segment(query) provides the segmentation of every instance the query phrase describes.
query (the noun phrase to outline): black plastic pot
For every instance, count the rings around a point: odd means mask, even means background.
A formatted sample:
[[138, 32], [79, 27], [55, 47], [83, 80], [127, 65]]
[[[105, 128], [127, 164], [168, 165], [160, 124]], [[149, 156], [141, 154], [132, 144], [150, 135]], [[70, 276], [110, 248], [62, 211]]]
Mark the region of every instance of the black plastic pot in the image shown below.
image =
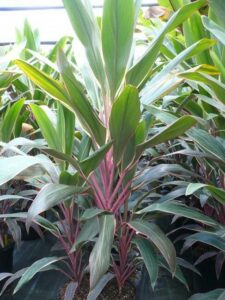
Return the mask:
[[11, 273], [13, 269], [13, 253], [15, 245], [16, 244], [12, 243], [6, 247], [2, 248], [0, 248], [0, 273], [5, 272]]
[[147, 271], [145, 267], [143, 267], [140, 280], [136, 288], [136, 300], [175, 300], [173, 299], [181, 300], [185, 300], [189, 299], [190, 294], [189, 293], [185, 287], [177, 280], [172, 278], [172, 276], [168, 271], [161, 269], [160, 270], [159, 276], [155, 287], [154, 290], [152, 289], [150, 279]]

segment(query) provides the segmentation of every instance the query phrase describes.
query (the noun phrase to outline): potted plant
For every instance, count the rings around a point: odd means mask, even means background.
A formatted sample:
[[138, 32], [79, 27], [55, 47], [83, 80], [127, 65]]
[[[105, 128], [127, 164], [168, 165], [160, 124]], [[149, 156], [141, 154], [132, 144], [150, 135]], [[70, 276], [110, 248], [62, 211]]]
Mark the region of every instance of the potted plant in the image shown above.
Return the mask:
[[[143, 172], [136, 172], [139, 160], [145, 150], [182, 135], [197, 122], [192, 116], [185, 116], [177, 119], [166, 126], [162, 122], [160, 127], [154, 129], [154, 118], [151, 123], [142, 113], [141, 105], [155, 100], [172, 89], [166, 83], [171, 70], [183, 60], [211, 46], [211, 42], [207, 40], [200, 41], [188, 48], [176, 59], [155, 75], [151, 70], [166, 34], [173, 29], [204, 4], [204, 1], [198, 1], [185, 6], [175, 13], [139, 60], [133, 62], [131, 55], [134, 29], [139, 7], [135, 1], [105, 1], [101, 28], [99, 28], [88, 1], [75, 1], [65, 0], [64, 3], [80, 43], [87, 54], [80, 66], [82, 81], [78, 81], [76, 70], [62, 51], [58, 51], [58, 71], [61, 79], [57, 81], [25, 61], [15, 60], [16, 65], [38, 86], [60, 103], [58, 108], [59, 122], [53, 125], [42, 108], [35, 104], [31, 104], [32, 111], [50, 148], [44, 148], [43, 151], [54, 159], [56, 165], [41, 156], [18, 155], [0, 159], [0, 167], [5, 170], [9, 162], [17, 161], [17, 173], [38, 165], [51, 175], [51, 182], [43, 186], [28, 211], [26, 222], [28, 229], [32, 222], [41, 224], [50, 230], [58, 238], [66, 251], [69, 268], [73, 275], [68, 277], [74, 282], [66, 288], [65, 294], [70, 294], [72, 298], [81, 282], [84, 266], [80, 257], [80, 247], [91, 244], [86, 251], [89, 258], [89, 299], [95, 299], [109, 281], [115, 276], [119, 293], [122, 298], [123, 288], [128, 284], [128, 280], [140, 267], [140, 263], [144, 260], [153, 288], [157, 279], [159, 266], [167, 269], [186, 285], [181, 272], [173, 244], [154, 221], [154, 214], [162, 213], [178, 215], [200, 221], [208, 226], [217, 227], [217, 222], [195, 210], [175, 201], [160, 203], [144, 203], [145, 195], [130, 201], [131, 197], [143, 183], [138, 180]], [[35, 263], [27, 269], [20, 279], [15, 291], [20, 288], [39, 271], [51, 266], [55, 268], [54, 263], [65, 258], [49, 257]], [[58, 205], [60, 209], [57, 226], [40, 217], [41, 213]], [[143, 87], [148, 79], [156, 94], [146, 94], [140, 99]], [[10, 176], [1, 175], [2, 183], [16, 176], [13, 167]], [[75, 127], [72, 111], [78, 120], [79, 135], [74, 134]], [[163, 164], [161, 173], [155, 175], [156, 180], [168, 174]], [[80, 151], [74, 151], [74, 145], [80, 145]], [[178, 78], [172, 87], [174, 88], [181, 82]], [[155, 171], [160, 171], [160, 165], [155, 167]]]

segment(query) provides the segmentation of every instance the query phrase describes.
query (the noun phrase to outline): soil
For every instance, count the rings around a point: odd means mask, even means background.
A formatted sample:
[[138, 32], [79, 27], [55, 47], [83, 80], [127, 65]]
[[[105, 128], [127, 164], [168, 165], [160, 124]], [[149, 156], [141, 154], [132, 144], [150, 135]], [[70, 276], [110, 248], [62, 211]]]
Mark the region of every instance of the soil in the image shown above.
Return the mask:
[[[118, 286], [116, 280], [111, 280], [106, 286], [103, 290], [101, 294], [97, 297], [97, 300], [135, 300], [135, 287], [129, 283], [126, 283], [120, 294], [119, 295]], [[83, 280], [81, 285], [77, 291], [75, 296], [72, 300], [86, 300], [88, 295], [89, 289], [89, 280], [88, 276], [84, 276]], [[63, 300], [64, 298], [65, 291], [68, 284], [68, 283], [60, 289], [59, 294], [59, 299], [57, 300]]]

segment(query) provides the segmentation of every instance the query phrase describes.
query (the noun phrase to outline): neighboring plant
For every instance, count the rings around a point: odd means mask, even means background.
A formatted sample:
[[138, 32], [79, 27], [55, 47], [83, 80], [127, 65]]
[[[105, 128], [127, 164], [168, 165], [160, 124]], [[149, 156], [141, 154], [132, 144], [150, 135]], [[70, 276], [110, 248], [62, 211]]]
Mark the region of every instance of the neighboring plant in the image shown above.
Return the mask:
[[[211, 227], [217, 227], [218, 223], [200, 212], [176, 201], [145, 202], [146, 194], [131, 201], [132, 197], [145, 183], [141, 180], [143, 171], [138, 170], [139, 161], [145, 151], [181, 136], [197, 123], [193, 116], [184, 116], [180, 118], [161, 120], [155, 112], [150, 118], [142, 108], [154, 102], [178, 87], [184, 80], [171, 72], [180, 73], [180, 64], [212, 46], [215, 43], [207, 39], [198, 41], [182, 52], [158, 71], [153, 68], [167, 33], [172, 31], [206, 3], [201, 0], [184, 6], [173, 15], [150, 44], [143, 55], [136, 61], [133, 56], [134, 31], [139, 8], [139, 1], [121, 0], [105, 0], [102, 20], [100, 28], [95, 18], [90, 3], [85, 0], [74, 1], [64, 0], [64, 4], [78, 39], [74, 44], [84, 49], [86, 56], [81, 57], [83, 63], [71, 64], [62, 50], [58, 51], [57, 62], [59, 75], [54, 79], [45, 72], [22, 60], [16, 60], [15, 64], [23, 71], [32, 82], [46, 92], [49, 100], [55, 99], [58, 103], [56, 110], [56, 122], [52, 121], [43, 108], [35, 104], [29, 105], [48, 145], [43, 151], [54, 159], [55, 164], [42, 156], [18, 155], [0, 158], [0, 169], [4, 170], [0, 176], [0, 185], [7, 182], [28, 169], [32, 171], [38, 165], [48, 173], [54, 171], [47, 184], [43, 186], [29, 209], [26, 220], [27, 228], [34, 222], [40, 223], [57, 237], [67, 255], [69, 275], [75, 286], [79, 285], [84, 271], [85, 263], [82, 259], [81, 246], [92, 245], [89, 257], [90, 281], [90, 294], [100, 283], [100, 291], [112, 276], [104, 275], [109, 270], [114, 272], [120, 292], [130, 276], [140, 267], [140, 260], [144, 261], [150, 277], [152, 286], [156, 284], [159, 266], [167, 269], [186, 285], [180, 266], [186, 265], [176, 258], [176, 252], [173, 244], [154, 221], [158, 214], [169, 214], [192, 219]], [[15, 290], [16, 291], [39, 271], [43, 270], [63, 258], [49, 257], [35, 263], [25, 271]], [[158, 165], [147, 169], [156, 181], [172, 173], [179, 178], [185, 175], [185, 170], [176, 165]], [[60, 212], [56, 215], [58, 223], [52, 223], [40, 217], [41, 213], [58, 205]], [[35, 141], [32, 147], [41, 148]], [[107, 276], [107, 280], [101, 281], [103, 276]], [[74, 113], [76, 117], [76, 128], [75, 124]], [[32, 145], [29, 141], [23, 142]], [[85, 253], [89, 254], [89, 248]]]

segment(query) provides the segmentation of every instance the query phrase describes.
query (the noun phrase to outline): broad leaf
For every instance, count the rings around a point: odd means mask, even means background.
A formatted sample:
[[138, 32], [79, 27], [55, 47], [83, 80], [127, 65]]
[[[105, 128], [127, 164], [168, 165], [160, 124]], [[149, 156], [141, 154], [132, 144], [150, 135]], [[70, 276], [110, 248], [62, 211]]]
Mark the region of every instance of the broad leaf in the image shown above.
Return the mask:
[[143, 257], [144, 263], [148, 272], [150, 279], [152, 288], [154, 289], [158, 276], [158, 259], [157, 254], [154, 248], [150, 242], [146, 239], [139, 237], [140, 238], [135, 238], [135, 240], [134, 241], [138, 248], [140, 252], [142, 257]]
[[22, 276], [13, 292], [14, 294], [19, 291], [20, 288], [34, 277], [37, 273], [41, 271], [47, 267], [50, 269], [49, 266], [58, 261], [62, 259], [63, 258], [55, 257], [48, 257], [39, 260], [34, 263], [29, 267], [26, 270]]
[[128, 223], [129, 226], [134, 229], [137, 235], [141, 234], [145, 236], [156, 246], [163, 256], [167, 262], [170, 267], [170, 269], [173, 274], [175, 273], [176, 265], [176, 252], [174, 247], [172, 243], [156, 224], [147, 222], [147, 221], [137, 219]]
[[222, 43], [225, 47], [225, 29], [224, 29], [211, 20], [205, 16], [202, 17], [203, 24], [207, 30], [208, 30]]
[[93, 72], [100, 83], [104, 86], [105, 84], [105, 75], [102, 58], [102, 54], [100, 33], [99, 28], [94, 16], [91, 5], [89, 0], [80, 0], [76, 1], [72, 0], [63, 0], [64, 5], [71, 22], [71, 24], [77, 36], [85, 49], [88, 60]]
[[138, 96], [138, 90], [131, 86], [127, 86], [121, 94], [113, 104], [110, 119], [110, 129], [111, 137], [113, 141], [113, 153], [115, 162], [119, 162], [130, 138], [133, 136], [138, 125], [141, 115], [140, 108], [140, 104]]
[[91, 291], [90, 291], [88, 295], [87, 300], [96, 300], [99, 295], [100, 295], [102, 291], [111, 279], [112, 280], [115, 276], [115, 275], [111, 273], [106, 273], [108, 274], [103, 275], [101, 279], [99, 281], [95, 288]]
[[[200, 293], [196, 294], [189, 298], [189, 300], [223, 300], [225, 296], [225, 290], [223, 289], [216, 289], [209, 292], [205, 293]], [[221, 297], [222, 295], [222, 299]]]
[[70, 300], [74, 298], [78, 285], [78, 283], [76, 282], [70, 282], [67, 286], [65, 291], [64, 300]]
[[90, 255], [89, 261], [90, 269], [90, 289], [93, 290], [103, 275], [105, 274], [109, 267], [110, 263], [111, 249], [114, 237], [115, 224], [115, 220], [113, 215], [104, 215], [100, 217], [100, 230], [99, 237]]
[[203, 214], [199, 211], [196, 209], [194, 209], [183, 204], [178, 202], [173, 201], [169, 201], [167, 202], [159, 203], [155, 203], [151, 205], [150, 205], [143, 209], [137, 212], [136, 213], [136, 214], [140, 214], [153, 212], [157, 211], [176, 215], [177, 216], [192, 219], [196, 221], [200, 222], [206, 225], [213, 226], [218, 226], [219, 224], [215, 221], [209, 217]]
[[104, 211], [98, 208], [87, 208], [89, 209], [85, 209], [85, 210], [81, 217], [80, 216], [80, 221], [85, 221], [93, 218], [102, 214], [103, 212], [104, 214]]
[[70, 107], [76, 114], [84, 128], [97, 142], [100, 145], [104, 144], [105, 140], [105, 129], [103, 125], [97, 115], [93, 109], [82, 88], [80, 84], [76, 79], [72, 69], [65, 55], [62, 51], [58, 51], [58, 62], [59, 70], [64, 82], [68, 92], [70, 98], [69, 103]]
[[198, 9], [207, 2], [204, 0], [199, 0], [201, 1], [196, 1], [187, 5], [185, 5], [176, 12], [170, 19], [157, 37], [153, 41], [149, 47], [146, 52], [135, 64], [129, 71], [127, 75], [127, 83], [135, 86], [139, 86], [143, 82], [150, 72], [154, 64], [166, 34], [174, 29], [182, 23], [194, 13]]
[[225, 203], [225, 190], [220, 188], [218, 188], [214, 186], [205, 184], [197, 183], [190, 183], [187, 188], [186, 193], [187, 196], [193, 194], [200, 189], [202, 189], [204, 188], [209, 191], [214, 198], [222, 204], [224, 205]]
[[53, 180], [56, 180], [58, 176], [57, 175], [55, 167], [51, 161], [47, 159], [40, 156], [32, 157], [33, 156], [23, 155], [15, 155], [17, 156], [7, 157], [1, 157], [0, 160], [0, 170], [1, 168], [0, 177], [0, 186], [12, 179], [17, 177], [18, 178], [33, 177], [42, 175], [46, 173], [46, 172], [49, 173]]
[[132, 44], [134, 27], [135, 15], [135, 0], [106, 0], [104, 3], [103, 15], [102, 24], [102, 40], [103, 52], [105, 63], [106, 71], [109, 83], [111, 94], [111, 99], [113, 100], [116, 93], [121, 84], [127, 65], [130, 55], [131, 48]]
[[70, 186], [61, 184], [46, 184], [37, 195], [36, 197], [33, 201], [28, 211], [27, 225], [29, 226], [34, 218], [41, 213], [55, 206], [64, 201], [68, 200], [68, 198], [71, 198], [77, 194], [83, 192], [84, 188], [74, 186]]
[[169, 125], [159, 133], [155, 135], [151, 138], [145, 142], [139, 145], [138, 144], [136, 156], [138, 158], [142, 153], [145, 149], [153, 147], [159, 144], [175, 138], [183, 134], [190, 128], [195, 125], [196, 121], [194, 117], [188, 116], [183, 116], [171, 124]]
[[201, 231], [203, 232], [200, 232], [190, 235], [187, 237], [183, 247], [184, 250], [188, 249], [188, 248], [194, 244], [194, 243], [199, 242], [209, 245], [223, 251], [225, 251], [225, 244], [224, 237], [221, 236], [211, 232]]
[[31, 104], [30, 106], [32, 111], [44, 137], [48, 144], [51, 148], [60, 150], [60, 145], [56, 130], [53, 125], [51, 121], [47, 115], [42, 107], [39, 106], [34, 104]]
[[86, 242], [91, 241], [99, 232], [99, 224], [98, 220], [95, 219], [97, 218], [93, 218], [91, 219], [86, 221], [82, 227], [78, 236], [70, 251], [71, 253], [75, 251], [79, 248], [79, 246]]
[[29, 79], [33, 81], [36, 85], [40, 87], [50, 95], [56, 99], [60, 100], [64, 103], [68, 103], [68, 96], [62, 84], [58, 81], [54, 79], [53, 79], [49, 76], [31, 65], [21, 60], [14, 60], [15, 64], [26, 74]]
[[10, 141], [18, 119], [19, 115], [24, 104], [24, 100], [22, 99], [12, 105], [8, 110], [4, 118], [3, 119], [3, 123], [1, 127], [0, 139], [5, 142], [9, 142]]
[[83, 173], [87, 176], [98, 167], [98, 166], [105, 157], [107, 153], [111, 147], [112, 143], [110, 142], [111, 143], [107, 143], [94, 152], [88, 157], [79, 163]]

